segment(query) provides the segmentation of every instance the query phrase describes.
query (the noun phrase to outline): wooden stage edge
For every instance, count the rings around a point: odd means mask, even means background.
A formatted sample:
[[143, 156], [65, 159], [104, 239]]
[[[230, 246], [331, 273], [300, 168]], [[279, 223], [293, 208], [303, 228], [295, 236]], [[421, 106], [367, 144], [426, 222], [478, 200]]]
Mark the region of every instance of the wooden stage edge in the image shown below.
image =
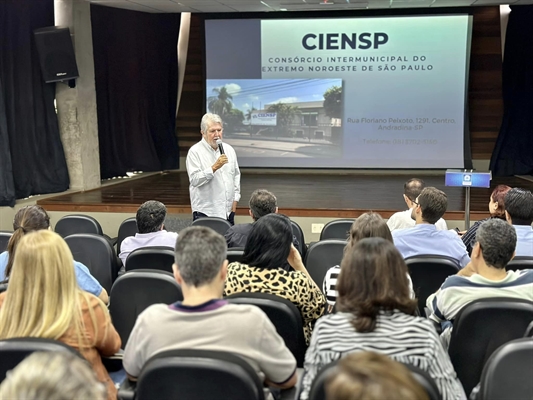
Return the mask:
[[[406, 208], [402, 196], [404, 182], [415, 175], [411, 173], [388, 175], [365, 174], [355, 175], [351, 173], [314, 174], [296, 171], [292, 173], [244, 172], [241, 179], [241, 198], [236, 215], [248, 215], [248, 201], [253, 190], [263, 188], [272, 191], [278, 198], [279, 212], [294, 217], [355, 218], [371, 210], [378, 212], [386, 219], [396, 212]], [[169, 214], [191, 214], [187, 174], [183, 171], [152, 173], [106, 185], [92, 190], [66, 193], [38, 200], [37, 203], [49, 211], [77, 213], [91, 212], [112, 213], [135, 213], [140, 204], [145, 201], [154, 199], [165, 203]], [[448, 196], [448, 209], [444, 218], [451, 220], [461, 220], [465, 218], [463, 188], [444, 187], [444, 171], [425, 176], [422, 171], [418, 176], [425, 180], [427, 186], [434, 186], [446, 192]], [[471, 188], [471, 220], [478, 220], [488, 217], [487, 206], [491, 189]], [[499, 184], [506, 184], [512, 187], [518, 186], [533, 190], [533, 182], [518, 177], [494, 178], [491, 184], [491, 188]]]

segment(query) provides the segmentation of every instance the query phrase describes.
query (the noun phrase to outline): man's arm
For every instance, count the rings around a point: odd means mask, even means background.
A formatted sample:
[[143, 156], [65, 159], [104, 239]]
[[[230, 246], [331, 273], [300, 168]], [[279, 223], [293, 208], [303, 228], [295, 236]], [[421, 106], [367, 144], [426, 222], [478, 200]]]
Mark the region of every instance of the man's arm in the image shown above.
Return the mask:
[[203, 169], [199, 154], [195, 152], [190, 150], [187, 156], [186, 161], [186, 167], [191, 185], [194, 187], [198, 187], [210, 182], [213, 178], [215, 172], [228, 162], [228, 159], [226, 155], [221, 155], [217, 160], [212, 166]]
[[234, 151], [234, 168], [235, 172], [234, 177], [234, 200], [232, 208], [232, 212], [236, 212], [236, 210], [237, 204], [241, 197], [240, 190], [240, 181], [241, 175], [237, 159], [236, 153]]

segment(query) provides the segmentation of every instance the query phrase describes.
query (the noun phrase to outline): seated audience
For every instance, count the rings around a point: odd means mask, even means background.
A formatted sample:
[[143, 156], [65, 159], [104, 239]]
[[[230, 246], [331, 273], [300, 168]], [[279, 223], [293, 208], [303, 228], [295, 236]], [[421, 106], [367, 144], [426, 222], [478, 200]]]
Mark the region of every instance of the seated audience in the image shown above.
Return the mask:
[[[425, 187], [425, 183], [422, 179], [413, 178], [404, 183], [404, 191], [403, 198], [408, 208], [407, 210], [395, 213], [387, 220], [387, 224], [391, 232], [402, 229], [410, 228], [415, 226], [415, 220], [411, 217], [413, 208], [416, 206], [415, 200], [420, 194]], [[437, 230], [448, 230], [447, 225], [444, 219], [440, 218], [435, 224]]]
[[37, 352], [30, 355], [8, 374], [6, 378], [0, 385], [0, 399], [49, 400], [103, 400], [107, 398], [105, 385], [97, 381], [95, 374], [91, 369], [89, 364], [73, 353], [63, 352]]
[[125, 267], [128, 255], [133, 251], [139, 248], [154, 246], [165, 246], [174, 248], [178, 234], [174, 232], [166, 232], [164, 224], [167, 211], [165, 205], [158, 201], [151, 200], [142, 204], [137, 211], [136, 216], [136, 220], [138, 232], [135, 236], [131, 236], [124, 239], [121, 245], [121, 250], [119, 257]]
[[476, 222], [465, 232], [463, 232], [461, 238], [466, 247], [469, 255], [471, 255], [473, 247], [475, 243], [476, 234], [477, 230], [481, 224], [493, 218], [497, 218], [505, 220], [505, 206], [504, 199], [506, 194], [511, 188], [505, 185], [497, 185], [490, 196], [490, 200], [488, 205], [490, 217]]
[[108, 311], [103, 302], [93, 295], [79, 289], [74, 272], [72, 255], [65, 241], [56, 233], [46, 230], [41, 230], [25, 235], [18, 244], [7, 291], [0, 294], [0, 339], [23, 337], [37, 337], [58, 340], [78, 350], [91, 364], [99, 381], [107, 385], [108, 399], [116, 399], [117, 391], [102, 363], [101, 355], [114, 355], [120, 348], [121, 342], [118, 334], [111, 323]]
[[[50, 219], [47, 213], [41, 206], [35, 205], [22, 207], [15, 215], [13, 225], [14, 232], [9, 241], [7, 246], [7, 250], [0, 254], [0, 281], [7, 283], [12, 272], [15, 252], [19, 242], [24, 235], [30, 232], [34, 231], [50, 229]], [[94, 295], [100, 298], [104, 303], [108, 303], [108, 295], [106, 291], [90, 273], [87, 267], [81, 263], [73, 261], [74, 269], [78, 285], [81, 289]]]
[[399, 362], [415, 365], [428, 373], [434, 380], [444, 400], [466, 398], [463, 388], [457, 378], [450, 360], [443, 347], [431, 322], [423, 318], [414, 316], [417, 308], [417, 301], [410, 298], [407, 274], [407, 267], [401, 255], [391, 242], [381, 238], [366, 238], [359, 241], [352, 247], [347, 249], [341, 264], [341, 273], [337, 282], [338, 298], [336, 305], [337, 313], [327, 315], [319, 319], [314, 329], [310, 345], [305, 357], [301, 399], [308, 399], [311, 384], [321, 368], [347, 354], [362, 351], [373, 351], [386, 355]]
[[[368, 212], [363, 214], [355, 220], [350, 229], [349, 236], [349, 241], [346, 247], [345, 251], [349, 248], [354, 246], [356, 242], [364, 238], [371, 237], [380, 237], [389, 241], [392, 243], [393, 241], [391, 233], [387, 225], [379, 213]], [[326, 295], [328, 305], [332, 308], [335, 304], [338, 294], [336, 288], [338, 277], [340, 273], [340, 266], [336, 265], [328, 270], [324, 279], [323, 286], [323, 291]], [[412, 282], [410, 277], [408, 274], [409, 284], [412, 292]], [[411, 293], [414, 299], [414, 292]]]
[[184, 300], [171, 305], [157, 304], [149, 307], [139, 315], [125, 349], [123, 364], [130, 379], [136, 379], [149, 358], [161, 350], [180, 349], [193, 349], [230, 352], [240, 356], [250, 364], [267, 385], [282, 388], [290, 388], [296, 384], [296, 360], [287, 348], [268, 317], [258, 308], [253, 306], [231, 304], [221, 299], [227, 272], [226, 243], [223, 237], [207, 227], [197, 226], [184, 229], [177, 240], [175, 252], [174, 276], [182, 288]]
[[386, 356], [378, 353], [368, 351], [359, 353], [350, 354], [340, 360], [331, 375], [326, 379], [325, 386], [326, 400], [429, 400], [428, 395], [424, 389], [416, 380], [408, 368]]
[[[228, 266], [228, 273], [224, 292], [226, 296], [242, 292], [257, 292], [273, 294], [291, 301], [299, 310], [302, 315], [304, 333], [308, 343], [314, 323], [324, 313], [326, 300], [320, 289], [310, 276], [303, 263], [300, 254], [292, 243], [292, 229], [290, 221], [287, 217], [279, 214], [269, 214], [255, 222], [245, 247], [242, 263], [234, 262]], [[287, 271], [282, 268], [287, 260], [293, 269], [292, 271]]]
[[450, 231], [441, 231], [437, 230], [435, 224], [444, 214], [447, 208], [447, 197], [445, 193], [433, 187], [425, 187], [414, 202], [416, 205], [412, 210], [412, 217], [416, 222], [415, 227], [408, 229], [400, 230], [392, 232], [394, 243], [404, 258], [426, 254], [447, 256], [456, 260], [461, 267], [466, 266], [470, 260], [466, 248], [461, 239], [456, 232]]
[[[517, 236], [512, 226], [502, 220], [495, 218], [481, 224], [477, 230], [476, 241], [472, 251], [472, 259], [468, 266], [455, 275], [447, 278], [439, 290], [428, 298], [426, 303], [431, 312], [430, 318], [437, 322], [452, 321], [463, 307], [478, 299], [500, 297], [525, 299], [533, 301], [533, 270], [511, 271], [506, 271], [506, 265], [513, 258], [516, 245]], [[451, 324], [447, 324], [441, 336], [444, 344], [448, 344], [451, 332]]]
[[[249, 203], [249, 214], [254, 222], [265, 215], [278, 212], [277, 199], [271, 192], [263, 189], [257, 189], [252, 194]], [[228, 246], [228, 248], [239, 247], [244, 247], [252, 229], [253, 225], [251, 222], [247, 224], [238, 224], [231, 227], [224, 235]]]
[[533, 220], [533, 192], [520, 188], [513, 188], [506, 193], [505, 200], [506, 208], [505, 212], [507, 221], [514, 226], [517, 235], [516, 256], [526, 256], [533, 257], [533, 230], [532, 226]]

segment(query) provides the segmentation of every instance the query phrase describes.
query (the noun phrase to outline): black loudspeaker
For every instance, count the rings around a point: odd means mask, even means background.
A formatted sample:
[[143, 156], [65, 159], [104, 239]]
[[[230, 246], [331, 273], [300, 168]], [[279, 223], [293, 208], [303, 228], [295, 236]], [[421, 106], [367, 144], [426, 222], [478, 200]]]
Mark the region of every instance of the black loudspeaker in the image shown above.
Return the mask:
[[46, 83], [71, 80], [79, 76], [72, 42], [68, 28], [52, 27], [48, 27], [38, 29], [34, 31], [36, 45], [39, 56], [42, 74], [43, 78]]

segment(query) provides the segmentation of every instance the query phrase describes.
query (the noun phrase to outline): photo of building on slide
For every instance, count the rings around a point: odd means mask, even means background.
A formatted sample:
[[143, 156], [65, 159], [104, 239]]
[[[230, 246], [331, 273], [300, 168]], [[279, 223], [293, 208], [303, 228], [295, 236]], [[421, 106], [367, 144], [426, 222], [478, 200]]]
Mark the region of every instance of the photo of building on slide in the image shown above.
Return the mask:
[[221, 80], [207, 80], [207, 111], [220, 115], [224, 122], [224, 140], [233, 146], [239, 157], [324, 157], [329, 158], [342, 156], [342, 118], [343, 100], [341, 79], [247, 79]]

